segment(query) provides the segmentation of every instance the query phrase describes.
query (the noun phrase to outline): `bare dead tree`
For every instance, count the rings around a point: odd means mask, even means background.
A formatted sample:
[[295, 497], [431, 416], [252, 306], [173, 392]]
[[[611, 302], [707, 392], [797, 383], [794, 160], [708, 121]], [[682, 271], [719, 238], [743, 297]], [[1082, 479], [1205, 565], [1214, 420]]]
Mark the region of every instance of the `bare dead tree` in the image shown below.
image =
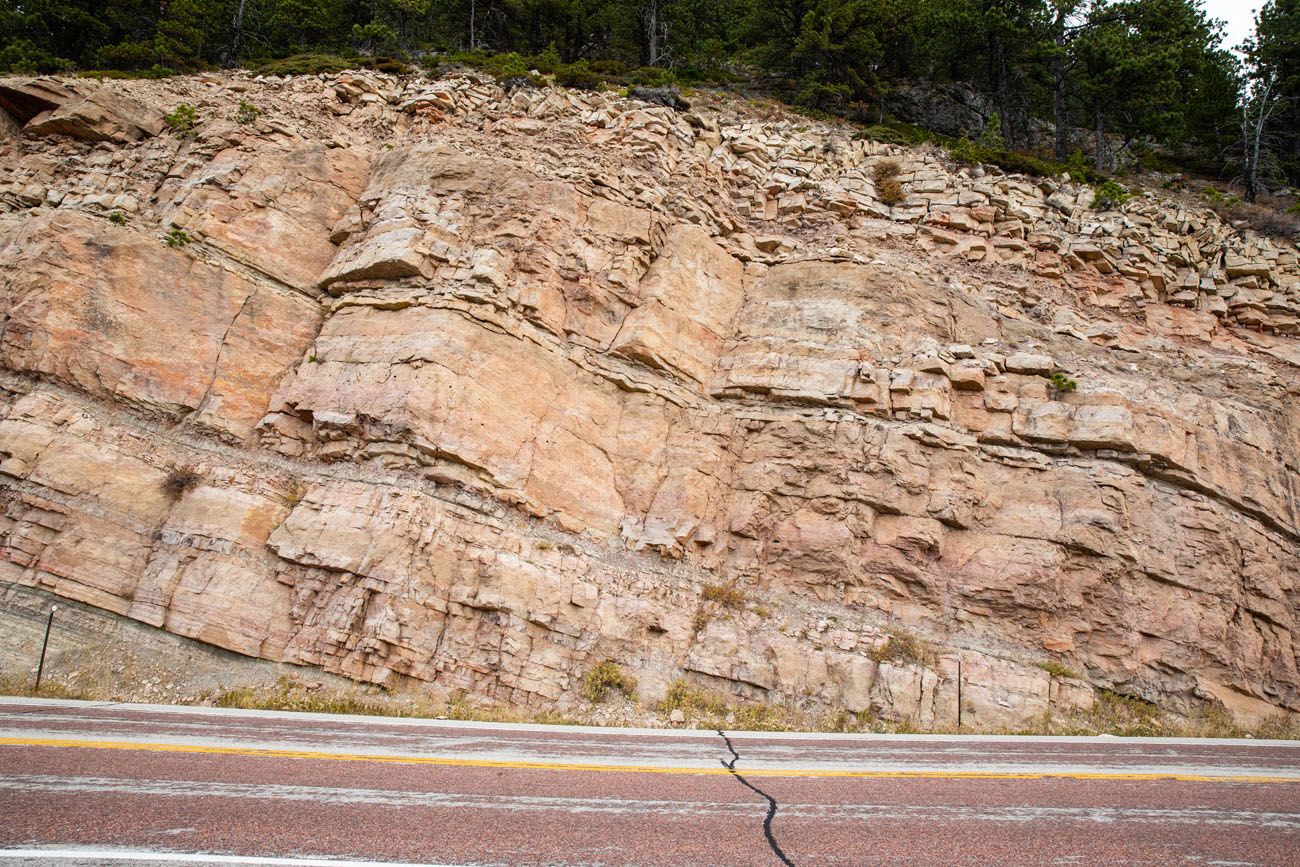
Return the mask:
[[666, 54], [665, 46], [668, 39], [668, 22], [665, 16], [665, 9], [672, 0], [644, 0], [640, 11], [645, 34], [645, 65], [653, 67], [663, 66]]
[[1280, 107], [1289, 101], [1279, 92], [1275, 73], [1270, 73], [1266, 76], [1253, 80], [1246, 86], [1242, 95], [1240, 121], [1242, 157], [1242, 179], [1246, 201], [1255, 203], [1260, 187], [1261, 158], [1267, 155], [1266, 149], [1270, 123]]

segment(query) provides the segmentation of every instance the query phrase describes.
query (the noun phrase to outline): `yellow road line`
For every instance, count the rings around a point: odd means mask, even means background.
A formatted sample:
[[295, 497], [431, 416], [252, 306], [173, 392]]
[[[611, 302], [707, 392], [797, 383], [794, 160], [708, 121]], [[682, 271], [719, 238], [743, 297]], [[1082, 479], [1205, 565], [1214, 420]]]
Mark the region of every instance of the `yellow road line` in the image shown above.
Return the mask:
[[[677, 767], [469, 759], [444, 757], [343, 753], [303, 750], [70, 739], [0, 737], [0, 746], [22, 746], [223, 755], [251, 757], [386, 763], [478, 768], [699, 775], [726, 775], [732, 772], [722, 767]], [[968, 771], [781, 769], [742, 769], [737, 771], [745, 776], [815, 778], [996, 780], [1062, 779], [1104, 781], [1155, 781], [1265, 783], [1300, 783], [1300, 776], [1164, 773], [1083, 772], [1028, 771], [1020, 772]]]

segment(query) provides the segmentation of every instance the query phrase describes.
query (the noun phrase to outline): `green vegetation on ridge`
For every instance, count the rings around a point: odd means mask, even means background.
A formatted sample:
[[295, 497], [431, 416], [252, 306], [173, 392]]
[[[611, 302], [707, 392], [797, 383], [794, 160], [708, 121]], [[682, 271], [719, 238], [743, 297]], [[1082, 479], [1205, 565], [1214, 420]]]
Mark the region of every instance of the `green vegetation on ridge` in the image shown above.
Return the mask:
[[504, 77], [528, 80], [534, 70], [566, 86], [596, 88], [607, 82], [656, 86], [707, 83], [770, 93], [806, 109], [880, 124], [907, 82], [958, 83], [983, 97], [985, 132], [971, 146], [1002, 157], [999, 165], [1032, 151], [1061, 165], [1084, 144], [1095, 172], [1110, 172], [1118, 154], [1148, 152], [1157, 144], [1179, 161], [1245, 180], [1248, 200], [1260, 185], [1286, 177], [1300, 184], [1300, 0], [1267, 0], [1243, 65], [1222, 43], [1222, 26], [1207, 15], [1197, 0], [578, 0], [8, 0], [0, 4], [0, 71], [33, 73], [91, 71], [101, 75], [159, 76], [211, 67], [252, 66], [270, 74], [328, 73], [359, 66], [397, 73], [447, 62], [469, 63]]

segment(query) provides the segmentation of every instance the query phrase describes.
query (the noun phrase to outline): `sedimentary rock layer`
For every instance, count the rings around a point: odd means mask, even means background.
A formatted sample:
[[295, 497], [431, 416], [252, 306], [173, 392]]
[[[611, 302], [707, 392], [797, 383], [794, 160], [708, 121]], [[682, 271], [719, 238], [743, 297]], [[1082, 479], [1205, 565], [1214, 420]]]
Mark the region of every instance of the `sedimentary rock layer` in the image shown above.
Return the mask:
[[[537, 707], [575, 702], [582, 675], [607, 658], [633, 673], [647, 702], [683, 676], [752, 699], [787, 700], [939, 725], [955, 720], [960, 665], [964, 722], [999, 727], [1090, 704], [1095, 688], [1111, 689], [1180, 710], [1216, 700], [1244, 719], [1300, 710], [1300, 339], [1300, 267], [1295, 246], [1221, 224], [1212, 213], [1156, 195], [1098, 213], [1086, 188], [947, 165], [940, 153], [862, 141], [853, 131], [706, 94], [690, 113], [556, 88], [511, 91], [464, 75], [437, 81], [350, 74], [282, 80], [227, 76], [117, 83], [0, 80], [0, 106], [12, 117], [0, 143], [0, 355], [4, 401], [0, 430], [0, 580], [35, 586], [246, 655], [311, 664], [364, 681], [457, 691]], [[879, 202], [872, 177], [891, 160], [907, 196], [894, 207]], [[182, 101], [197, 106], [195, 131], [182, 136], [153, 121]], [[240, 124], [240, 101], [263, 111]]]

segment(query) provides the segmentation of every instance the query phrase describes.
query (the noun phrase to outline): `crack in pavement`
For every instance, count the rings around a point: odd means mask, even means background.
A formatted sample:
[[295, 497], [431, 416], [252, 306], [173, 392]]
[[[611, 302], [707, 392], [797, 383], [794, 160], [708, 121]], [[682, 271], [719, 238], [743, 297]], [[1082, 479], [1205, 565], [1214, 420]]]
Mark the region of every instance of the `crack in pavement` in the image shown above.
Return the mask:
[[755, 786], [743, 777], [734, 767], [740, 758], [728, 736], [720, 729], [716, 733], [723, 739], [732, 755], [730, 762], [720, 759], [720, 763], [727, 769], [734, 778], [744, 786], [759, 795], [767, 801], [768, 807], [764, 823], [764, 835], [769, 846], [778, 859], [787, 867], [795, 867], [794, 863], [781, 849], [774, 836], [772, 829], [772, 824], [778, 808], [777, 801], [771, 796]]

